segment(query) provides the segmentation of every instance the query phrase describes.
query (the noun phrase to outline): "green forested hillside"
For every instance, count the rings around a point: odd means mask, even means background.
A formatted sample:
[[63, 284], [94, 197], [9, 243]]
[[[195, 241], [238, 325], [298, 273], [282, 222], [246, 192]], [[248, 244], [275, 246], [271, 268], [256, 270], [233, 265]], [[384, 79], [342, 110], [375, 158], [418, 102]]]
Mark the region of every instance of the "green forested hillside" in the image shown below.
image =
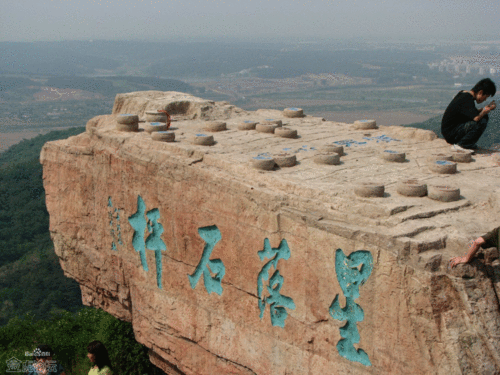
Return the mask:
[[82, 306], [80, 289], [77, 282], [64, 276], [50, 239], [48, 228], [48, 214], [45, 208], [44, 193], [42, 181], [42, 167], [39, 162], [40, 151], [45, 142], [64, 138], [81, 133], [85, 129], [80, 127], [61, 131], [56, 131], [23, 141], [0, 154], [0, 373], [6, 373], [8, 360], [14, 357], [23, 362], [30, 359], [25, 356], [25, 352], [32, 352], [37, 345], [49, 344], [56, 353], [56, 359], [62, 363], [67, 374], [86, 375], [91, 367], [86, 355], [86, 346], [93, 340], [101, 340], [107, 346], [114, 369], [114, 375], [156, 375], [165, 374], [149, 362], [147, 348], [136, 342], [131, 324], [119, 320], [101, 310]]
[[40, 151], [44, 143], [51, 140], [65, 138], [82, 132], [85, 128], [74, 128], [68, 130], [53, 132], [23, 141], [13, 146], [5, 152], [0, 154], [0, 202], [0, 251], [0, 267], [6, 264], [17, 260], [30, 251], [37, 250], [42, 250], [50, 246], [50, 238], [48, 232], [48, 214], [45, 207], [44, 193], [42, 181], [42, 170], [39, 160]]
[[[478, 142], [478, 146], [482, 148], [491, 148], [496, 145], [500, 145], [500, 111], [497, 107], [497, 109], [491, 112], [487, 128], [483, 134]], [[409, 124], [404, 126], [418, 128], [430, 130], [434, 131], [440, 138], [443, 138], [440, 130], [441, 128], [441, 123], [442, 115], [433, 117], [423, 122]]]
[[6, 324], [11, 318], [30, 312], [37, 319], [47, 318], [51, 310], [64, 309], [68, 311], [77, 311], [82, 305], [79, 287], [76, 282], [64, 276], [57, 258], [54, 253], [48, 230], [49, 219], [45, 204], [45, 197], [42, 180], [42, 167], [39, 161], [40, 152], [44, 143], [51, 140], [66, 138], [82, 132], [85, 128], [75, 128], [67, 130], [51, 132], [16, 144], [0, 155], [0, 236], [0, 325]]

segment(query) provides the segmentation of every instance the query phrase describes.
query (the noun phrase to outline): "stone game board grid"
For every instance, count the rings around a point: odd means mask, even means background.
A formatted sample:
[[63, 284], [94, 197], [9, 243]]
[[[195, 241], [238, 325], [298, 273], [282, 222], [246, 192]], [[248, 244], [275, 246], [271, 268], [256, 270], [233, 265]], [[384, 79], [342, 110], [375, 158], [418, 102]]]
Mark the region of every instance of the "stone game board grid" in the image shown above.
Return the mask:
[[[214, 167], [224, 171], [243, 181], [266, 184], [267, 188], [300, 195], [304, 198], [318, 198], [326, 204], [334, 198], [359, 202], [375, 200], [377, 204], [389, 207], [411, 205], [430, 207], [437, 212], [441, 206], [447, 207], [448, 203], [435, 201], [428, 198], [403, 197], [396, 192], [396, 185], [400, 180], [417, 179], [428, 184], [454, 186], [461, 188], [462, 200], [470, 200], [474, 203], [487, 198], [482, 194], [477, 194], [479, 180], [496, 185], [496, 177], [500, 175], [500, 169], [487, 158], [475, 157], [472, 163], [460, 163], [458, 167], [459, 173], [452, 175], [439, 175], [428, 170], [427, 157], [433, 153], [449, 153], [449, 147], [443, 140], [425, 141], [402, 136], [398, 132], [401, 127], [382, 127], [368, 130], [356, 130], [349, 124], [332, 122], [310, 117], [295, 119], [283, 119], [283, 125], [299, 131], [299, 138], [293, 139], [282, 138], [272, 134], [260, 133], [254, 130], [246, 131], [237, 130], [237, 124], [246, 120], [261, 121], [265, 118], [277, 116], [237, 116], [226, 119], [228, 130], [212, 133], [217, 143], [210, 147], [193, 145], [189, 140], [203, 129], [204, 122], [197, 120], [176, 121], [176, 142], [166, 143], [151, 141], [149, 133], [121, 133], [111, 128], [101, 129], [100, 134], [125, 139], [132, 137], [138, 141], [130, 144], [151, 151], [188, 155], [193, 151], [204, 156], [202, 164], [204, 168]], [[251, 158], [280, 152], [296, 153], [298, 163], [295, 167], [263, 171], [253, 169], [250, 164]], [[312, 159], [315, 151], [327, 143], [343, 145], [345, 155], [341, 157], [341, 164], [329, 166], [315, 164]], [[354, 195], [353, 188], [355, 184], [364, 180], [384, 183], [386, 193], [383, 198], [361, 198]], [[379, 157], [385, 149], [406, 153], [406, 161], [402, 163], [386, 162]]]
[[[329, 190], [336, 189], [345, 192], [349, 189], [347, 185], [366, 180], [378, 180], [386, 185], [388, 189], [402, 179], [419, 179], [429, 183], [441, 184], [444, 179], [449, 184], [453, 182], [465, 186], [457, 175], [451, 176], [438, 175], [429, 171], [426, 160], [429, 153], [448, 152], [447, 146], [433, 147], [426, 141], [417, 142], [407, 139], [399, 139], [386, 127], [369, 130], [353, 130], [348, 124], [329, 122], [322, 122], [315, 118], [295, 119], [284, 119], [284, 125], [298, 130], [300, 138], [296, 139], [281, 138], [272, 134], [260, 133], [254, 130], [240, 131], [236, 129], [237, 123], [247, 120], [263, 120], [252, 118], [226, 120], [228, 125], [228, 131], [213, 133], [218, 143], [208, 149], [198, 146], [199, 150], [215, 155], [220, 154], [225, 163], [246, 165], [244, 174], [255, 173], [248, 164], [250, 158], [282, 152], [295, 153], [298, 161], [297, 166], [261, 173], [260, 177], [266, 179], [280, 178], [298, 184], [304, 183], [310, 187]], [[312, 161], [313, 153], [326, 143], [333, 143], [343, 145], [345, 154], [341, 159], [341, 164], [337, 166], [319, 166]], [[495, 175], [500, 172], [495, 166], [488, 165], [483, 158], [475, 158], [474, 163], [458, 165], [461, 172], [486, 168]], [[379, 153], [389, 149], [407, 153], [407, 161], [403, 163], [392, 163], [381, 160]], [[185, 136], [201, 127], [202, 122], [186, 121], [178, 125], [184, 130]], [[180, 142], [179, 147], [192, 147], [188, 143]], [[436, 201], [428, 204], [438, 204]]]

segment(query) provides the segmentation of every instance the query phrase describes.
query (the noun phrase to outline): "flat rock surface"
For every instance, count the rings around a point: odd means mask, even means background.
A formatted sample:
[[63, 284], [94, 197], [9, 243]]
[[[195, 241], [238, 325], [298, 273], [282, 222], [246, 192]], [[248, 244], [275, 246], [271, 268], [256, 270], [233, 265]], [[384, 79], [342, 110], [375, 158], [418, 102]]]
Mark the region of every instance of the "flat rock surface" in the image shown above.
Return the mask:
[[[445, 235], [453, 242], [460, 243], [458, 247], [493, 227], [500, 225], [500, 218], [491, 207], [498, 204], [500, 189], [500, 167], [493, 156], [496, 152], [484, 150], [473, 156], [472, 163], [458, 163], [458, 173], [451, 175], [442, 175], [432, 172], [429, 168], [428, 157], [434, 154], [451, 154], [451, 146], [430, 131], [396, 126], [380, 126], [376, 129], [366, 130], [355, 130], [351, 124], [333, 122], [310, 116], [296, 119], [283, 117], [282, 111], [261, 109], [254, 112], [246, 112], [231, 105], [209, 102], [177, 92], [173, 97], [176, 102], [193, 98], [202, 107], [208, 103], [210, 116], [203, 119], [184, 119], [182, 113], [172, 127], [176, 134], [176, 143], [158, 146], [163, 150], [176, 152], [190, 150], [203, 154], [205, 165], [226, 170], [237, 178], [250, 179], [255, 183], [266, 184], [267, 188], [308, 199], [314, 199], [335, 219], [351, 222], [382, 226], [385, 232], [400, 237], [406, 233], [409, 237], [414, 237], [417, 230], [419, 238]], [[397, 182], [413, 179], [425, 184], [460, 188], [461, 200], [454, 202], [439, 202], [426, 197], [418, 198], [402, 196], [396, 192]], [[287, 139], [253, 130], [239, 131], [236, 126], [243, 121], [263, 121], [270, 118], [283, 120], [283, 126], [298, 130], [298, 139]], [[251, 158], [271, 155], [283, 152], [296, 154], [298, 164], [291, 168], [276, 169], [268, 172], [253, 170], [250, 163]], [[108, 117], [99, 124], [99, 134], [105, 137], [118, 137], [128, 143], [143, 144], [150, 141], [150, 136], [143, 133], [122, 133], [114, 130], [114, 117]], [[344, 153], [340, 165], [319, 165], [313, 162], [314, 155], [326, 144], [344, 145]], [[376, 182], [385, 185], [385, 194], [383, 198], [359, 198], [354, 193], [354, 187], [361, 182]], [[221, 132], [211, 133], [204, 130], [205, 120], [220, 119], [220, 113], [226, 122], [228, 130]], [[197, 134], [214, 134], [216, 144], [209, 147], [192, 145], [191, 138]], [[379, 155], [386, 150], [406, 153], [405, 163], [386, 162]], [[165, 100], [169, 93], [164, 93], [153, 100], [149, 97], [158, 92], [148, 92], [148, 108]], [[134, 105], [142, 93], [131, 93]], [[127, 104], [119, 113], [130, 111], [132, 105]], [[472, 216], [475, 220], [459, 220], [464, 217]], [[417, 219], [418, 223], [404, 223], [411, 219]], [[464, 250], [453, 246], [453, 250]]]

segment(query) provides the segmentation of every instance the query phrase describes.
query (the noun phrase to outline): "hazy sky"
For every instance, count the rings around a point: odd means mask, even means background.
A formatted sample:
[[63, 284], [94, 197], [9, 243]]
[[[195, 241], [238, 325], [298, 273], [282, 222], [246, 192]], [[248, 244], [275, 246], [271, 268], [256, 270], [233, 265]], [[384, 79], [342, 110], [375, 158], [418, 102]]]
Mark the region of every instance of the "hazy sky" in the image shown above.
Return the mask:
[[225, 1], [191, 0], [1, 0], [0, 25], [0, 41], [47, 41], [103, 39], [173, 39], [181, 37], [254, 37], [260, 40], [276, 37], [324, 37], [336, 39], [351, 37], [372, 39], [380, 37], [395, 39], [407, 38], [415, 40], [450, 38], [455, 40], [500, 37], [500, 0], [334, 0], [327, 1], [315, 0], [308, 1], [280, 0], [229, 0]]

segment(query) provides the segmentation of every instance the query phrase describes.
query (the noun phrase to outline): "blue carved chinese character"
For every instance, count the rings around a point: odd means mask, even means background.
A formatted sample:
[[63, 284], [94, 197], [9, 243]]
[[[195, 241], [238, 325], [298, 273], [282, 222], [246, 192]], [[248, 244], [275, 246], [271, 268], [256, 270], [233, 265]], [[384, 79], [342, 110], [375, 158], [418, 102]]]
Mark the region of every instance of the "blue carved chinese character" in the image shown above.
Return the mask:
[[[221, 283], [221, 281], [225, 274], [225, 267], [222, 261], [219, 259], [209, 260], [211, 254], [215, 246], [221, 239], [221, 234], [216, 225], [200, 228], [198, 230], [200, 237], [206, 242], [203, 251], [202, 257], [193, 274], [188, 276], [192, 289], [195, 288], [202, 274], [203, 274], [205, 287], [208, 293], [214, 292], [221, 295], [223, 290]], [[211, 276], [211, 272], [215, 274], [215, 276]]]
[[162, 256], [161, 251], [165, 251], [166, 247], [165, 243], [161, 239], [161, 234], [164, 232], [163, 227], [158, 221], [160, 217], [159, 209], [155, 208], [147, 212], [146, 215], [148, 218], [147, 227], [150, 234], [146, 239], [146, 248], [155, 251], [156, 270], [157, 276], [157, 284], [160, 289], [162, 288], [161, 284], [162, 270]]
[[[264, 249], [258, 252], [261, 262], [266, 258], [272, 259], [264, 265], [258, 276], [258, 281], [257, 290], [259, 298], [260, 318], [262, 319], [264, 312], [266, 303], [270, 305], [270, 309], [271, 321], [273, 326], [279, 326], [283, 328], [288, 315], [286, 308], [294, 310], [296, 306], [291, 298], [280, 294], [284, 279], [276, 268], [280, 259], [288, 260], [290, 257], [290, 250], [285, 239], [282, 240], [278, 248], [272, 248], [267, 237], [264, 241]], [[269, 280], [269, 284], [266, 288], [271, 296], [263, 297], [263, 281]], [[269, 272], [273, 266], [275, 271], [269, 279]]]
[[[156, 270], [157, 280], [157, 285], [161, 290], [162, 264], [162, 256], [161, 251], [166, 251], [166, 245], [161, 239], [161, 235], [163, 232], [163, 226], [158, 221], [160, 214], [157, 208], [151, 210], [146, 213], [146, 206], [141, 196], [138, 196], [137, 209], [136, 213], [127, 218], [134, 229], [132, 244], [135, 250], [140, 253], [141, 264], [146, 272], [148, 269], [145, 253], [145, 248], [155, 251]], [[145, 240], [145, 233], [146, 227], [150, 234]]]
[[351, 253], [347, 258], [341, 249], [337, 249], [335, 257], [335, 269], [338, 281], [346, 299], [346, 306], [342, 309], [338, 300], [338, 295], [336, 295], [330, 307], [330, 315], [335, 319], [342, 321], [347, 321], [345, 325], [339, 329], [342, 339], [338, 342], [337, 347], [339, 354], [348, 360], [358, 362], [366, 366], [371, 366], [371, 363], [366, 352], [361, 349], [355, 349], [354, 344], [360, 342], [360, 337], [356, 323], [364, 320], [364, 313], [361, 307], [353, 301], [359, 297], [359, 288], [369, 277], [373, 268], [373, 259], [370, 252], [362, 250]]
[[[121, 234], [120, 217], [119, 212], [120, 210], [116, 208], [113, 208], [111, 197], [108, 197], [108, 207], [113, 210], [109, 210], [108, 212], [110, 231], [112, 238], [112, 250], [117, 250], [116, 242], [117, 244], [117, 241], [119, 245], [123, 245]], [[116, 218], [116, 232], [115, 229], [115, 216]]]

